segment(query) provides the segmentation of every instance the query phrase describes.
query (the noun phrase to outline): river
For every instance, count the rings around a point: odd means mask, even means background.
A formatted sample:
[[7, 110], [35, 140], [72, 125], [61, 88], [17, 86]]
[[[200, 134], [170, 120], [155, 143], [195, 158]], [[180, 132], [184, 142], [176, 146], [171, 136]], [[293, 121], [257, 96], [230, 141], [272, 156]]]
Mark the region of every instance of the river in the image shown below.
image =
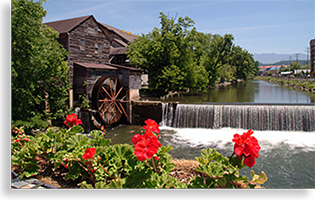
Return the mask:
[[[225, 86], [227, 87], [216, 87], [207, 91], [207, 92], [192, 95], [188, 95], [179, 97], [175, 95], [162, 101], [168, 102], [191, 103], [206, 103], [210, 102], [231, 103], [264, 103], [268, 104], [287, 103], [299, 104], [310, 103], [315, 103], [315, 94], [308, 92], [290, 88], [282, 85], [275, 84], [260, 80], [251, 80], [244, 82], [240, 82], [236, 84]], [[159, 98], [145, 98], [142, 100], [162, 100]]]
[[[257, 175], [262, 171], [266, 173], [268, 180], [263, 186], [268, 189], [287, 189], [310, 188], [315, 188], [315, 131], [305, 131], [255, 130], [253, 135], [257, 138], [261, 147], [258, 158], [254, 167], [240, 170], [240, 174], [250, 177], [250, 170], [254, 170]], [[286, 87], [258, 80], [253, 80], [233, 85], [213, 89], [201, 94], [170, 98], [164, 101], [176, 101], [185, 104], [226, 103], [257, 104], [273, 104], [282, 106], [288, 104], [313, 106], [315, 95], [309, 92], [304, 92]], [[163, 145], [170, 145], [174, 148], [170, 153], [173, 158], [195, 159], [201, 155], [201, 150], [207, 148], [214, 148], [225, 156], [230, 156], [233, 151], [233, 145], [232, 140], [235, 133], [243, 134], [247, 129], [225, 127], [221, 128], [177, 128], [172, 126], [168, 126], [161, 122], [161, 131], [160, 140]], [[134, 126], [122, 125], [107, 131], [107, 137], [112, 140], [112, 144], [119, 143], [125, 143], [132, 144], [131, 139], [133, 135], [141, 130], [141, 126]], [[150, 100], [160, 100], [155, 98], [147, 98]]]

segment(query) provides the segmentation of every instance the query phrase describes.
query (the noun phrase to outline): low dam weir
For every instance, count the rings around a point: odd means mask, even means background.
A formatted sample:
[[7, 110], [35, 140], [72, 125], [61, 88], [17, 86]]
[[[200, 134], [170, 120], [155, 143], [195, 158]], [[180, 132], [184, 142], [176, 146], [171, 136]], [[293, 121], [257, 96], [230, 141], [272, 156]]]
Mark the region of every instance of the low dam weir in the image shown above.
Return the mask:
[[250, 104], [252, 103], [245, 104], [241, 103], [221, 104], [214, 104], [210, 103], [206, 104], [188, 104], [166, 103], [162, 103], [162, 120], [160, 124], [162, 126], [168, 126], [178, 128], [208, 128], [217, 129], [226, 127], [235, 128], [259, 130], [272, 130], [295, 131], [315, 131], [315, 104]]

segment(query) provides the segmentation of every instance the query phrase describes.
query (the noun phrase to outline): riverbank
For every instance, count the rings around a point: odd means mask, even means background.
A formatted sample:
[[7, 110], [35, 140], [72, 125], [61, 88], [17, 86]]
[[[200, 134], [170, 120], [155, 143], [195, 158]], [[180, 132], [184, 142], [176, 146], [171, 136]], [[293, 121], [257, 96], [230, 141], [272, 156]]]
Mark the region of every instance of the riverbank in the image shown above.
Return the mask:
[[[183, 97], [185, 95], [194, 94], [194, 92], [190, 92], [189, 90], [186, 92], [175, 92], [177, 91], [173, 92], [171, 91], [167, 94], [159, 98], [162, 100], [169, 99], [167, 98], [179, 97]], [[213, 86], [209, 86], [208, 89], [216, 88], [220, 87], [224, 87], [234, 84], [244, 81], [243, 79], [236, 79], [238, 80], [224, 82], [222, 83], [218, 83]]]
[[274, 83], [282, 85], [289, 87], [293, 89], [298, 89], [302, 91], [305, 91], [315, 93], [315, 85], [313, 81], [306, 81], [302, 79], [301, 80], [283, 79], [282, 78], [268, 77], [258, 76], [254, 79], [256, 80], [260, 80], [267, 81], [271, 83]]
[[216, 86], [213, 87], [220, 87], [224, 86], [224, 87], [229, 85], [238, 83], [244, 81], [243, 79], [237, 79], [237, 80], [229, 82], [218, 83], [214, 85]]

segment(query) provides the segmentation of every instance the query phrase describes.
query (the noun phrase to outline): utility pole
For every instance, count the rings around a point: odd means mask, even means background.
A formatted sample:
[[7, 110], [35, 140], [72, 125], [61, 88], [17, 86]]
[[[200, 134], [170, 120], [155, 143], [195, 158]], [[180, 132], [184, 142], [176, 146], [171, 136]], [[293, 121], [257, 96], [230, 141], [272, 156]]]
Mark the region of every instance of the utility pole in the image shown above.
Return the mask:
[[307, 55], [306, 53], [307, 57], [307, 66], [309, 62], [309, 52], [310, 48], [308, 47], [306, 47], [306, 49]]
[[296, 53], [296, 61], [298, 64], [298, 53]]
[[307, 57], [307, 64], [306, 62], [307, 68], [307, 73], [306, 74], [310, 73], [308, 71], [309, 68], [308, 67], [309, 53], [310, 48], [308, 47], [306, 47]]

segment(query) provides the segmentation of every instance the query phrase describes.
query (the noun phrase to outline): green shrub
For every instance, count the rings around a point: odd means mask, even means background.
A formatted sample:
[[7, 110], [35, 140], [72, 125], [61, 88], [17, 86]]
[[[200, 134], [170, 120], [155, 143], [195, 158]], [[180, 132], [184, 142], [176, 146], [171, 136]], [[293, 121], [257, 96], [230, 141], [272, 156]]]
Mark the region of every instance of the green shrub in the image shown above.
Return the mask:
[[26, 128], [24, 129], [27, 134], [31, 134], [31, 131], [35, 129], [45, 129], [49, 127], [50, 125], [51, 124], [47, 121], [41, 119], [40, 115], [37, 115], [25, 121], [23, 120], [18, 120], [12, 121], [12, 127], [19, 127], [23, 126]]
[[311, 81], [307, 82], [307, 83], [305, 87], [309, 89], [314, 89], [315, 87], [315, 86], [314, 82]]

